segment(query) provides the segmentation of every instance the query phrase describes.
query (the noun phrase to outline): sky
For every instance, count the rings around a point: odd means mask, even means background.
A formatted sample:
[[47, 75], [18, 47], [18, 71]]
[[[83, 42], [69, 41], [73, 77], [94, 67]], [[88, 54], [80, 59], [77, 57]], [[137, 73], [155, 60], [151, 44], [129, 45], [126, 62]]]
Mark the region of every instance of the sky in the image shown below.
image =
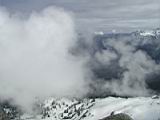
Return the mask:
[[70, 11], [74, 13], [76, 20], [77, 25], [81, 30], [84, 29], [102, 31], [111, 31], [114, 29], [118, 31], [131, 31], [139, 29], [149, 29], [156, 28], [160, 26], [160, 0], [0, 0], [0, 5], [5, 7], [12, 12], [18, 11], [24, 14], [27, 14], [35, 10], [40, 10], [48, 6], [55, 6], [64, 8], [66, 11]]

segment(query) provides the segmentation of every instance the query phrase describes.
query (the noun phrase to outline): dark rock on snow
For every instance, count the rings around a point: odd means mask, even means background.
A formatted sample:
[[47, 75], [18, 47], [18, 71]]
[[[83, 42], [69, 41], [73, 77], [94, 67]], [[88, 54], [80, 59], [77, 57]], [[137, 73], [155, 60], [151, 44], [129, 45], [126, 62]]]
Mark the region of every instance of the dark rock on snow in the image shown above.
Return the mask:
[[111, 115], [109, 116], [98, 120], [134, 120], [128, 115], [123, 113], [119, 113], [121, 114]]

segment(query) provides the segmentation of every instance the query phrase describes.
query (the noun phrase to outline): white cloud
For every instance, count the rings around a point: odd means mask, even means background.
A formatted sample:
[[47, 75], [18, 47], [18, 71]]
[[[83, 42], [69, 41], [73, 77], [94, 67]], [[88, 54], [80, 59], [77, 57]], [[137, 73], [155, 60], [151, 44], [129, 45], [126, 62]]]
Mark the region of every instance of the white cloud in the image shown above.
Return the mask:
[[32, 104], [33, 100], [37, 97], [43, 98], [44, 97], [57, 95], [58, 96], [67, 96], [65, 95], [81, 97], [87, 93], [87, 87], [86, 74], [88, 74], [88, 70], [84, 67], [85, 59], [77, 58], [73, 56], [69, 53], [70, 48], [76, 43], [76, 34], [74, 28], [74, 23], [72, 18], [70, 14], [66, 12], [62, 9], [51, 7], [47, 8], [40, 12], [33, 12], [28, 19], [22, 19], [4, 10], [0, 9], [0, 58], [0, 96], [4, 98], [13, 98], [17, 104], [27, 107]]

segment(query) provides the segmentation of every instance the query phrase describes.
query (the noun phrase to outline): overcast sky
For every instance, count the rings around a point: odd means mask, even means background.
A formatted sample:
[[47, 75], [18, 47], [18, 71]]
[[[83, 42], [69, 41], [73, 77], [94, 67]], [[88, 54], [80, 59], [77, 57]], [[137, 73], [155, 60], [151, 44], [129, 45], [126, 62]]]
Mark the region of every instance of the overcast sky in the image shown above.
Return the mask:
[[119, 31], [124, 31], [140, 29], [148, 29], [153, 28], [160, 27], [160, 0], [0, 0], [0, 2], [1, 6], [5, 6], [8, 9], [13, 12], [14, 11], [22, 12], [26, 14], [27, 14], [34, 10], [41, 10], [41, 9], [52, 5], [62, 7], [67, 10], [72, 11], [75, 15], [76, 20], [78, 25], [82, 30], [83, 28], [84, 27], [90, 29], [102, 30], [106, 31], [110, 31], [113, 29], [115, 29]]

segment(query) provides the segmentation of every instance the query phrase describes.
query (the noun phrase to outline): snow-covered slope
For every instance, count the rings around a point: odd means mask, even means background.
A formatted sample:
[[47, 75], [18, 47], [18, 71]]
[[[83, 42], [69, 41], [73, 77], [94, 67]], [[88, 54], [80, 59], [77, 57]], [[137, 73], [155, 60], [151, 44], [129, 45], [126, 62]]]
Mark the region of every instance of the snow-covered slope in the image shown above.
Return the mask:
[[108, 116], [114, 111], [116, 115], [116, 113], [125, 113], [129, 115], [135, 120], [158, 120], [159, 117], [160, 119], [160, 99], [146, 98], [142, 97], [134, 98], [130, 98], [126, 99], [122, 98], [118, 98], [108, 97], [110, 98], [101, 99], [97, 99], [96, 102], [95, 106], [90, 110], [91, 114], [93, 114], [93, 116], [91, 119], [90, 117], [87, 119], [87, 118], [84, 120], [98, 120], [99, 119]]
[[86, 99], [82, 100], [72, 99], [63, 98], [61, 99], [57, 99], [51, 98], [45, 101], [42, 105], [42, 111], [43, 109], [42, 115], [32, 116], [28, 117], [22, 116], [21, 119], [40, 120], [42, 119], [47, 120], [94, 120], [98, 120], [105, 117], [109, 116], [113, 111], [115, 113], [113, 114], [121, 113], [125, 113], [132, 117], [135, 120], [159, 120], [160, 118], [160, 98], [156, 96], [152, 97], [154, 98], [146, 97], [141, 97], [131, 98], [125, 99], [127, 98], [121, 98], [109, 97], [101, 99]]
[[43, 105], [42, 106], [43, 110], [42, 115], [43, 113], [43, 118], [50, 117], [60, 120], [58, 119], [68, 119], [72, 120], [79, 119], [83, 118], [85, 116], [89, 116], [89, 114], [90, 114], [88, 110], [93, 106], [94, 106], [95, 103], [93, 99], [82, 99], [84, 100], [70, 99], [65, 98], [59, 99], [55, 99], [51, 98], [51, 99], [45, 101]]

